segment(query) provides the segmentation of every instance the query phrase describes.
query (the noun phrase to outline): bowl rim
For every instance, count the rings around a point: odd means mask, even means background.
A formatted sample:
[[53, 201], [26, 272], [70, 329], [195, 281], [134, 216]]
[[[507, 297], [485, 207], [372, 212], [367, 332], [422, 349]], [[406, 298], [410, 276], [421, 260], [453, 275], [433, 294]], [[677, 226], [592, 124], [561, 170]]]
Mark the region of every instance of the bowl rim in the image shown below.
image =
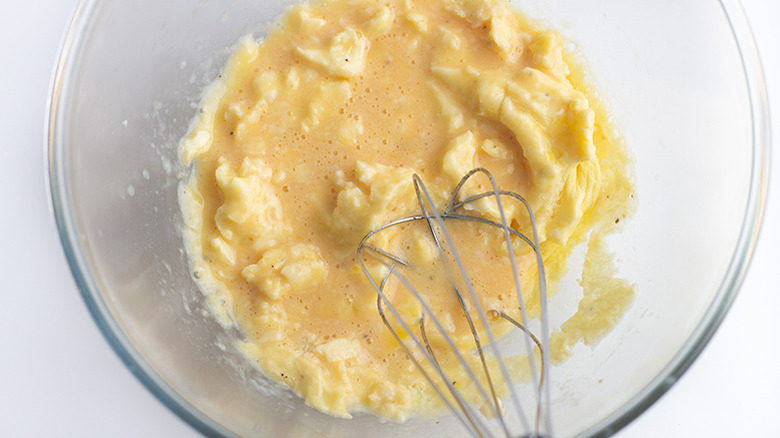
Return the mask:
[[80, 245], [74, 218], [70, 209], [70, 191], [66, 172], [62, 165], [66, 151], [60, 120], [63, 116], [66, 103], [63, 94], [72, 75], [73, 54], [77, 52], [86, 28], [99, 5], [100, 0], [78, 0], [60, 44], [57, 59], [50, 82], [44, 128], [45, 133], [46, 179], [50, 207], [55, 221], [61, 245], [76, 285], [89, 312], [104, 338], [130, 372], [167, 408], [203, 435], [218, 437], [236, 435], [207, 416], [181, 396], [144, 360], [142, 355], [114, 319], [93, 278], [89, 273], [89, 265]]
[[598, 423], [578, 435], [584, 437], [606, 437], [614, 434], [637, 418], [667, 392], [694, 363], [716, 332], [734, 301], [746, 275], [762, 226], [766, 204], [770, 171], [771, 128], [768, 98], [763, 68], [753, 33], [740, 0], [718, 0], [727, 21], [739, 54], [748, 95], [751, 120], [752, 157], [749, 190], [741, 228], [732, 258], [712, 302], [687, 340], [669, 363], [640, 391], [627, 403]]
[[[739, 235], [731, 261], [712, 302], [689, 337], [672, 359], [646, 386], [621, 407], [578, 435], [582, 437], [606, 437], [612, 435], [633, 421], [670, 389], [691, 366], [717, 330], [733, 302], [745, 277], [759, 236], [765, 209], [770, 169], [771, 132], [769, 106], [764, 74], [754, 37], [740, 0], [719, 0], [740, 56], [751, 116], [752, 159], [747, 202]], [[60, 43], [57, 60], [50, 81], [44, 128], [45, 163], [49, 202], [63, 250], [76, 285], [93, 319], [106, 340], [128, 369], [158, 400], [197, 431], [207, 436], [237, 436], [233, 432], [216, 422], [177, 393], [147, 362], [114, 319], [93, 278], [80, 243], [74, 217], [69, 209], [70, 193], [68, 177], [64, 167], [65, 144], [61, 120], [65, 113], [67, 83], [72, 80], [72, 67], [87, 27], [99, 6], [99, 0], [79, 0]]]

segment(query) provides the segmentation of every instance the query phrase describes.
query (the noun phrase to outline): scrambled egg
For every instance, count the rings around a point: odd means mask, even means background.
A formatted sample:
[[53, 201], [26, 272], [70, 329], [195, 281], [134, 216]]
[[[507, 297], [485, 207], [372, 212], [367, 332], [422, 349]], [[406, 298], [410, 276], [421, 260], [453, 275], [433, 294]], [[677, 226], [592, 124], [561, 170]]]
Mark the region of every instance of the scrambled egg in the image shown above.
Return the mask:
[[[435, 395], [378, 317], [375, 291], [357, 267], [355, 248], [368, 231], [418, 210], [412, 175], [423, 177], [437, 201], [445, 201], [463, 175], [475, 167], [489, 168], [501, 188], [520, 193], [529, 201], [537, 220], [543, 258], [552, 284], [565, 273], [568, 254], [591, 234], [590, 260], [582, 283], [586, 294], [576, 314], [552, 335], [553, 360], [565, 360], [576, 342], [596, 343], [621, 317], [634, 295], [634, 287], [611, 272], [602, 237], [612, 223], [630, 212], [631, 184], [625, 152], [605, 114], [564, 52], [562, 39], [553, 31], [536, 29], [501, 0], [326, 0], [292, 7], [261, 43], [247, 37], [239, 43], [218, 81], [206, 92], [199, 115], [181, 146], [181, 161], [193, 171], [179, 192], [185, 219], [185, 236], [194, 272], [221, 322], [238, 324], [245, 336], [238, 347], [270, 377], [291, 387], [313, 407], [341, 418], [363, 409], [396, 421], [441, 407]], [[483, 303], [488, 309], [516, 313], [518, 304], [511, 296], [512, 272], [495, 268], [508, 251], [500, 233], [454, 225]], [[424, 230], [412, 228], [378, 234], [376, 245], [400, 250], [427, 275], [437, 270], [437, 250]], [[469, 336], [447, 284], [432, 280], [423, 287], [432, 306], [440, 309], [444, 328], [457, 340]], [[528, 249], [518, 247], [529, 314], [535, 315], [538, 304], [535, 271]], [[420, 312], [419, 304], [396, 290], [390, 289], [400, 313], [412, 321]], [[468, 205], [473, 214], [492, 219], [500, 217], [495, 202], [484, 200]], [[506, 205], [507, 219], [522, 228], [527, 221], [523, 208]], [[471, 194], [485, 187], [476, 182], [465, 189]], [[599, 272], [597, 258], [604, 259], [608, 269]], [[511, 363], [515, 372], [522, 375], [521, 364]]]

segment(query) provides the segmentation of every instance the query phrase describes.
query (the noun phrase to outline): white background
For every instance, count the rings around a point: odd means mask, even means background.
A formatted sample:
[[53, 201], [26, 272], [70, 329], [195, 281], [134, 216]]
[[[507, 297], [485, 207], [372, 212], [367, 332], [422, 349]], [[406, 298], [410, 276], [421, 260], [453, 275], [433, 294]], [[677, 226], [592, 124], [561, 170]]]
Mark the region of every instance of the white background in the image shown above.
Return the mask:
[[[129, 372], [111, 350], [90, 317], [67, 268], [49, 209], [44, 174], [44, 116], [50, 78], [60, 40], [76, 1], [72, 0], [2, 1], [0, 11], [0, 437], [56, 436], [175, 437], [196, 436], [196, 432], [166, 409]], [[616, 436], [620, 438], [645, 437], [735, 436], [780, 437], [780, 282], [780, 176], [772, 179], [762, 235], [745, 283], [723, 325], [690, 370], [659, 402]], [[742, 0], [754, 30], [768, 81], [770, 102], [775, 110], [773, 129], [780, 139], [780, 2], [773, 0]], [[780, 172], [780, 151], [772, 157], [774, 171]]]

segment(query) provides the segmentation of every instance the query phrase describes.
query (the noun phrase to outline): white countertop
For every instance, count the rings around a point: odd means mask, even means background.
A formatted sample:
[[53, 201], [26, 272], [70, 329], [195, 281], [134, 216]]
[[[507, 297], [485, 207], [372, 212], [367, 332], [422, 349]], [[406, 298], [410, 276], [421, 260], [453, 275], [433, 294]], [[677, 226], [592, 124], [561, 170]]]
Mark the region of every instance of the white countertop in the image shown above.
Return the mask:
[[[0, 319], [0, 436], [16, 437], [41, 436], [184, 437], [198, 434], [163, 406], [133, 377], [110, 348], [91, 319], [70, 275], [50, 213], [44, 176], [44, 120], [49, 81], [61, 36], [74, 6], [75, 0], [5, 1], [0, 20], [0, 246], [0, 295], [3, 304]], [[777, 335], [780, 324], [773, 322], [780, 310], [780, 178], [776, 175], [772, 180], [762, 235], [741, 292], [715, 337], [684, 377], [646, 413], [616, 435], [621, 438], [643, 437], [736, 436], [780, 436], [780, 341]], [[777, 0], [742, 0], [754, 30], [768, 81], [775, 136], [780, 138], [780, 6]], [[774, 172], [780, 171], [780, 152], [772, 157]]]

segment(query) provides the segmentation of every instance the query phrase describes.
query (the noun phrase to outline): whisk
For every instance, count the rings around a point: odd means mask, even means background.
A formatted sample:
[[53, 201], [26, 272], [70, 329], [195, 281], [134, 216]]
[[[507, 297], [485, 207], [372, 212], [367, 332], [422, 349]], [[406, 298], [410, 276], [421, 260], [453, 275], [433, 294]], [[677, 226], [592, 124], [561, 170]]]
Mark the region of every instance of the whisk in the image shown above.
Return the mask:
[[[406, 354], [461, 424], [475, 437], [503, 436], [513, 438], [533, 438], [552, 437], [549, 374], [550, 357], [546, 283], [535, 219], [529, 204], [520, 194], [499, 189], [493, 176], [485, 168], [475, 168], [463, 176], [443, 209], [437, 209], [430, 192], [418, 175], [412, 177], [420, 213], [395, 220], [371, 231], [361, 240], [357, 252], [357, 260], [363, 272], [377, 292], [377, 308], [382, 320]], [[470, 332], [469, 348], [459, 348], [455, 339], [447, 333], [444, 322], [436, 315], [425, 296], [407, 277], [410, 270], [415, 269], [412, 262], [391, 251], [372, 244], [372, 238], [386, 230], [412, 223], [424, 224], [436, 247], [438, 259], [443, 262], [451, 292], [456, 298]], [[500, 310], [483, 308], [449, 228], [453, 221], [486, 225], [502, 232], [511, 269], [521, 322]], [[522, 332], [533, 386], [533, 406], [526, 412], [489, 320], [504, 319]], [[513, 244], [518, 238], [535, 253], [541, 332], [538, 337], [528, 328], [529, 318], [521, 287], [521, 281]], [[477, 400], [467, 398], [448, 374], [442, 364], [444, 353], [434, 351], [431, 340], [432, 332], [443, 339], [448, 357], [453, 357], [476, 390]], [[388, 295], [388, 283], [393, 278], [419, 302], [419, 314], [405, 319]], [[503, 202], [520, 202], [528, 214], [531, 238], [509, 224]], [[468, 213], [469, 205], [484, 199], [494, 201], [500, 221]], [[490, 183], [490, 189], [474, 195], [463, 196], [464, 188], [470, 179], [480, 174], [486, 176]], [[367, 258], [377, 261], [382, 269], [380, 274], [372, 273], [366, 263]], [[501, 398], [509, 400], [507, 410], [502, 405]], [[501, 387], [509, 397], [499, 396]], [[534, 349], [539, 349], [539, 367]], [[400, 330], [393, 329], [392, 320]]]

